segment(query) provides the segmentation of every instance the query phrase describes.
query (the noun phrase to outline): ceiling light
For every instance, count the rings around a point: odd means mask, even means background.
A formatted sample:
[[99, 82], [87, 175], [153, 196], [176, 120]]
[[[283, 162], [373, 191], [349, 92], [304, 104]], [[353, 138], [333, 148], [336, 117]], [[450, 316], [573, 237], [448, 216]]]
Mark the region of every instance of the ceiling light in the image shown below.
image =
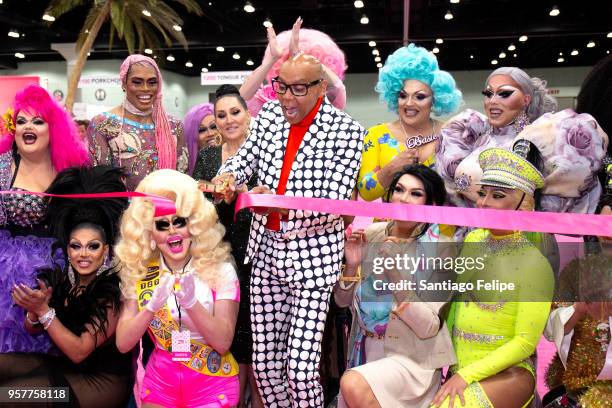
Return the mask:
[[8, 36], [14, 38], [19, 38], [20, 36], [18, 32], [14, 30], [11, 30], [8, 32]]
[[151, 17], [151, 12], [146, 9], [144, 9], [143, 11], [142, 9], [142, 14], [148, 17]]
[[492, 65], [497, 65], [498, 63], [499, 62], [495, 59], [494, 58], [491, 62]]
[[273, 26], [272, 22], [268, 19], [266, 19], [263, 23], [264, 27], [269, 28]]
[[365, 24], [364, 25], [369, 23], [369, 19], [368, 18], [365, 14], [361, 17], [360, 22], [361, 24]]
[[209, 71], [208, 70], [206, 67], [204, 67], [200, 70], [205, 73]]
[[220, 46], [218, 46], [217, 48], [216, 46], [216, 51], [220, 52], [224, 52], [225, 51], [224, 47]]
[[175, 57], [170, 54], [170, 55], [167, 56], [166, 59], [171, 62], [175, 61]]
[[246, 2], [243, 9], [244, 9], [245, 12], [249, 13], [253, 13], [255, 10], [254, 6], [249, 2]]
[[191, 61], [187, 61], [185, 64], [186, 67], [191, 68], [193, 67], [193, 63]]
[[354, 1], [354, 7], [357, 8], [363, 8], [364, 6], [364, 5], [363, 1], [359, 0], [355, 0], [357, 1]]
[[178, 32], [181, 32], [182, 31], [182, 27], [179, 25], [173, 25], [173, 29]]
[[212, 63], [209, 63], [207, 64], [209, 68], [210, 67], [212, 66]]
[[376, 56], [374, 59], [375, 62], [381, 62], [381, 58], [380, 56]]
[[563, 56], [563, 52], [559, 52], [559, 56]]
[[88, 34], [89, 32], [88, 28], [87, 30], [86, 28], [85, 33]]
[[559, 57], [557, 60], [558, 63], [561, 63], [565, 61], [563, 57]]
[[444, 14], [444, 19], [448, 20], [452, 20], [454, 16], [453, 15], [450, 11], [447, 11], [445, 15]]
[[523, 35], [519, 37], [519, 41], [522, 42], [523, 42], [527, 41], [528, 37], [525, 35]]
[[596, 46], [594, 45], [596, 45], [594, 41], [589, 41], [587, 44], [587, 48], [592, 48]]
[[377, 56], [379, 55], [379, 51], [377, 49], [373, 49], [372, 52], [373, 55]]
[[554, 7], [550, 10], [549, 15], [554, 17], [559, 15], [560, 13], [560, 11], [557, 6], [552, 6]]
[[607, 49], [606, 54], [610, 54], [610, 51], [608, 50]]
[[246, 62], [246, 65], [251, 66], [255, 65], [254, 64], [254, 62], [250, 59], [249, 58]]
[[434, 47], [432, 50], [433, 53], [436, 54], [440, 52], [439, 48], [438, 47]]
[[579, 54], [579, 51], [577, 49], [573, 49], [575, 50], [572, 50], [570, 55], [573, 56], [575, 56]]
[[149, 55], [153, 53], [153, 50], [149, 48], [145, 48], [144, 51], [145, 54], [149, 54]]
[[450, 0], [450, 3], [455, 4], [461, 3], [460, 2], [460, 0]]
[[51, 22], [55, 21], [55, 17], [54, 17], [50, 15], [45, 13], [42, 17], [43, 20], [46, 21]]
[[514, 52], [513, 57], [516, 58], [517, 56], [516, 52], [515, 54]]
[[610, 32], [607, 34], [607, 38], [612, 38], [612, 32]]
[[374, 41], [369, 41], [368, 45], [371, 47], [376, 47], [376, 42]]
[[517, 47], [513, 44], [510, 44], [507, 49], [510, 51], [514, 51], [516, 48]]
[[157, 55], [153, 55], [153, 58], [156, 59], [157, 59]]
[[15, 57], [20, 59], [24, 59], [25, 57], [26, 56], [22, 53], [18, 52], [14, 54]]
[[383, 64], [381, 63], [377, 63], [377, 68], [382, 68], [383, 66]]
[[506, 54], [505, 52], [501, 52], [499, 55], [500, 60], [501, 59], [506, 58]]
[[439, 38], [435, 40], [436, 44], [443, 44], [444, 40], [441, 38]]
[[234, 53], [232, 56], [232, 58], [236, 60], [240, 59], [240, 55], [238, 53]]
[[469, 57], [470, 59], [474, 59], [474, 55], [471, 54]]

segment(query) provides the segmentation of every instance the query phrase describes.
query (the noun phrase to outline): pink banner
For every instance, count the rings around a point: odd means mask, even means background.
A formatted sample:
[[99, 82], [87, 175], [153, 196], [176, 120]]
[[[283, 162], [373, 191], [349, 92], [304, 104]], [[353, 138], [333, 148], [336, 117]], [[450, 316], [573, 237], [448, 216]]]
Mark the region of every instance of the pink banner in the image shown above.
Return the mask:
[[463, 226], [502, 230], [540, 232], [558, 234], [581, 235], [612, 236], [612, 218], [600, 215], [585, 214], [520, 211], [415, 205], [384, 203], [284, 196], [267, 194], [255, 194], [243, 193], [238, 196], [236, 207], [236, 212], [243, 208], [254, 207], [282, 208], [297, 210], [307, 210], [333, 214], [385, 218], [399, 220]]
[[47, 197], [62, 198], [92, 199], [99, 198], [119, 198], [142, 197], [147, 197], [151, 199], [155, 208], [154, 217], [158, 216], [171, 215], [176, 213], [175, 202], [167, 198], [146, 193], [134, 192], [115, 192], [99, 193], [77, 194], [53, 194], [38, 192], [7, 190], [5, 191], [0, 191], [0, 194], [14, 194], [31, 195]]
[[[402, 204], [296, 197], [265, 194], [256, 194], [242, 193], [237, 197], [236, 212], [244, 208], [257, 207], [280, 208], [299, 210], [307, 210], [342, 215], [386, 218], [399, 220], [463, 226], [502, 230], [544, 232], [556, 234], [579, 235], [612, 236], [612, 220], [607, 216], [587, 214], [518, 211]], [[70, 194], [62, 195], [32, 192], [0, 191], [0, 194], [27, 194], [63, 198], [79, 198], [88, 199], [97, 198], [148, 197], [152, 199], [157, 207], [173, 203], [169, 199], [139, 192], [115, 192], [91, 194]]]

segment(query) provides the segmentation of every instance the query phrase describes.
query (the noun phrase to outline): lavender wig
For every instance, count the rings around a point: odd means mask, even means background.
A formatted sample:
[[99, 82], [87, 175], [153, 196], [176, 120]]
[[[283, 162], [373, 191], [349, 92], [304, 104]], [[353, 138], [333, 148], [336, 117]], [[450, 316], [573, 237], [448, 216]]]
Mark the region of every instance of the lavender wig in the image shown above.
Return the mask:
[[[16, 118], [21, 111], [39, 115], [49, 125], [49, 147], [52, 164], [57, 172], [69, 167], [78, 166], [89, 164], [90, 160], [85, 143], [81, 140], [75, 123], [67, 112], [53, 100], [52, 96], [42, 87], [33, 84], [27, 86], [16, 94], [12, 105], [13, 111], [13, 122], [16, 123]], [[7, 132], [0, 137], [0, 154], [11, 150], [15, 139], [15, 133]]]
[[214, 115], [214, 109], [212, 103], [203, 103], [194, 106], [190, 109], [183, 120], [185, 139], [187, 145], [189, 160], [188, 159], [189, 167], [189, 175], [193, 173], [199, 150], [198, 140], [199, 134], [199, 127], [202, 120], [207, 116]]

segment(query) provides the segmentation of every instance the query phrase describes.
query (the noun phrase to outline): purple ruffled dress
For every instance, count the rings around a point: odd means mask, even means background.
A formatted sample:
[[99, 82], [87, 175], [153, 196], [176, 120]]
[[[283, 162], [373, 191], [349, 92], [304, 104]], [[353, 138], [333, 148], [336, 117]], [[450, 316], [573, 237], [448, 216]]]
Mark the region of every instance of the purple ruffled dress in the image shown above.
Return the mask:
[[[11, 295], [13, 284], [24, 283], [31, 287], [37, 286], [36, 276], [43, 269], [59, 267], [63, 270], [65, 261], [61, 248], [55, 245], [55, 239], [44, 236], [45, 230], [40, 223], [45, 214], [45, 205], [42, 197], [24, 194], [1, 194], [0, 199], [0, 353], [19, 352], [28, 352], [45, 353], [49, 352], [52, 344], [46, 333], [33, 336], [26, 332], [24, 326], [25, 310], [14, 304]], [[12, 187], [13, 176], [10, 168], [13, 162], [12, 153], [0, 154], [0, 190], [5, 191], [9, 190], [24, 191]]]

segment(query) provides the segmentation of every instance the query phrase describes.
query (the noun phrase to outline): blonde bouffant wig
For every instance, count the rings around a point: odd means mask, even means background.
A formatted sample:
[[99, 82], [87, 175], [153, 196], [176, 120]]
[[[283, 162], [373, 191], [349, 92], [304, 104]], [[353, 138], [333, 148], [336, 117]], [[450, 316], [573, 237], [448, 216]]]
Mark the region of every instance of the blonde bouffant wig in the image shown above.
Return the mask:
[[[175, 170], [163, 169], [151, 173], [140, 182], [135, 191], [167, 198], [175, 202], [177, 216], [188, 218], [187, 226], [192, 240], [189, 252], [192, 257], [192, 265], [202, 279], [210, 285], [213, 289], [224, 281], [224, 276], [220, 276], [221, 266], [223, 262], [231, 262], [230, 247], [223, 240], [225, 229], [219, 222], [215, 207], [207, 200], [199, 189], [195, 180], [190, 177]], [[121, 265], [120, 273], [123, 293], [127, 298], [134, 298], [136, 294], [135, 290], [137, 282], [145, 277], [149, 263], [160, 257], [159, 249], [151, 250], [152, 231], [154, 227], [154, 205], [150, 198], [135, 197], [121, 218], [121, 237], [115, 249]]]

